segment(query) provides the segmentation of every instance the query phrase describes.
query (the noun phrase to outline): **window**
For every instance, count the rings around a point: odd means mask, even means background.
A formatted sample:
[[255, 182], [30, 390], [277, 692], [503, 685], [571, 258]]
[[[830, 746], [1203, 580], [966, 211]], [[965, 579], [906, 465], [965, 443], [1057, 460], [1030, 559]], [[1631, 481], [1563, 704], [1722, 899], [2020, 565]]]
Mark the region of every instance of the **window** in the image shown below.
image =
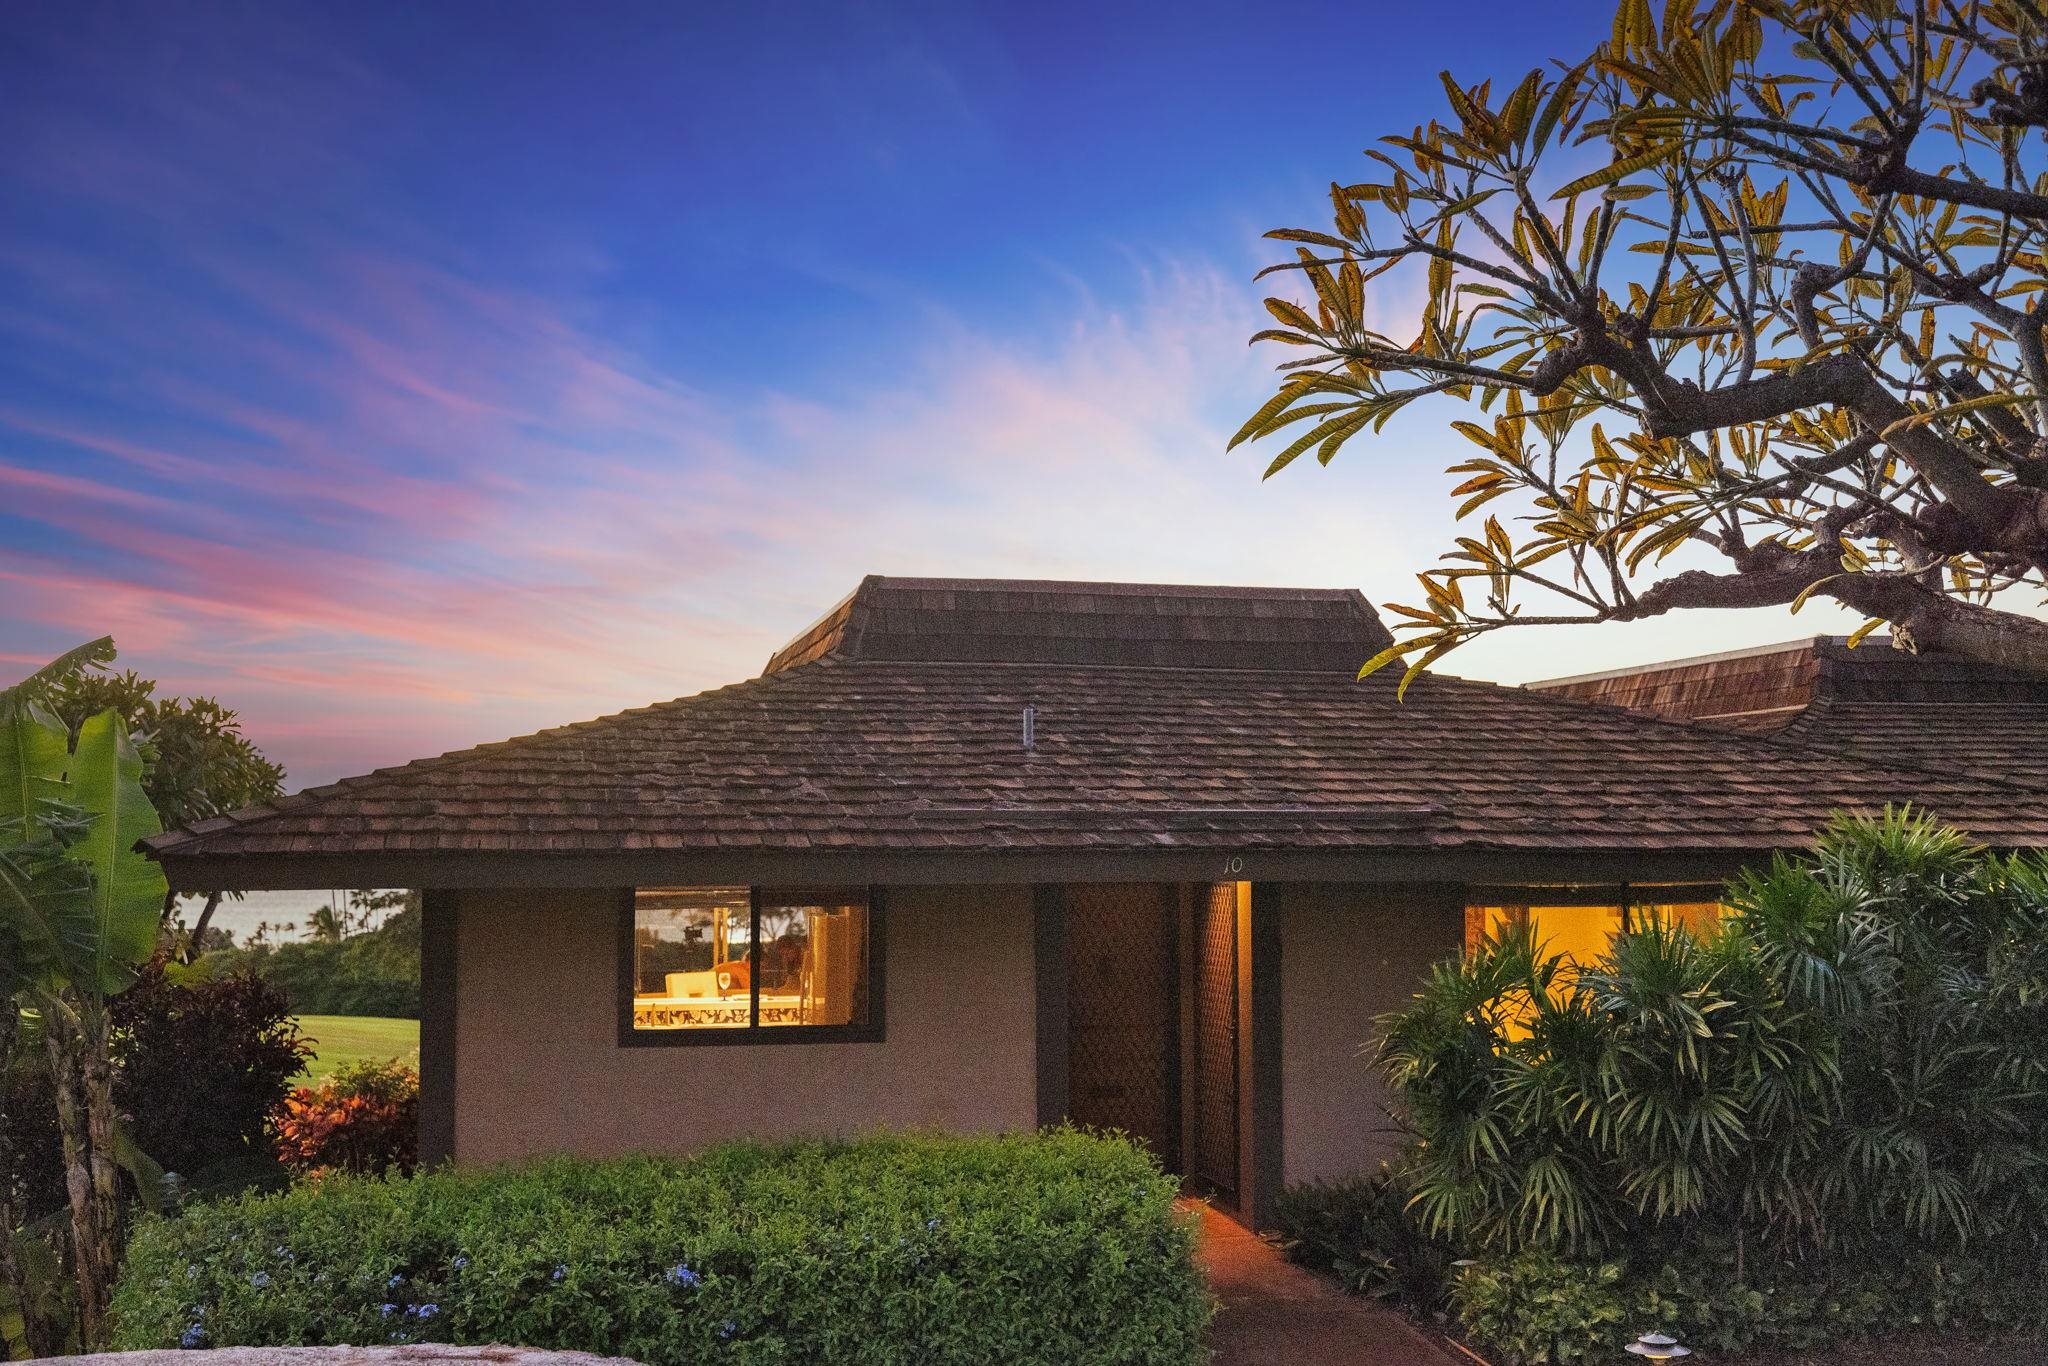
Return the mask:
[[879, 916], [873, 913], [868, 894], [837, 890], [778, 891], [741, 887], [664, 887], [635, 889], [623, 928], [621, 962], [622, 1040], [630, 1042], [747, 1042], [880, 1039]]
[[1725, 912], [1718, 904], [1707, 902], [1621, 905], [1468, 905], [1466, 916], [1466, 951], [1476, 948], [1482, 935], [1498, 931], [1504, 924], [1526, 922], [1532, 924], [1538, 944], [1552, 954], [1568, 955], [1575, 963], [1592, 963], [1604, 953], [1611, 939], [1626, 926], [1640, 927], [1652, 920], [1686, 927], [1698, 936], [1709, 932]]

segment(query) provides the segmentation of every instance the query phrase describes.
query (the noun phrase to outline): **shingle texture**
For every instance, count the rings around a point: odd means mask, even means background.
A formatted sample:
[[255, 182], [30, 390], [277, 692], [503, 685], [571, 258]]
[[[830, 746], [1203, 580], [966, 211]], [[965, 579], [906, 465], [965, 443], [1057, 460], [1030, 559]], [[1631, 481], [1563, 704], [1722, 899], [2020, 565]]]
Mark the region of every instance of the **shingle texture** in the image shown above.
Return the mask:
[[1780, 728], [1812, 700], [1820, 668], [1812, 642], [1805, 640], [1776, 649], [1650, 665], [1638, 670], [1529, 684], [1531, 689], [1668, 718], [1709, 721], [1724, 728], [1762, 732]]
[[1779, 739], [1844, 751], [1869, 761], [1996, 776], [2042, 789], [2048, 795], [2048, 703], [1951, 701], [1891, 702], [1851, 701], [1823, 697], [1777, 734]]
[[1361, 663], [1391, 642], [1391, 636], [1358, 591], [887, 577], [871, 576], [829, 614], [769, 660], [769, 674], [829, 655], [855, 661], [1056, 663], [1356, 673]]
[[1835, 749], [1866, 761], [1957, 771], [2048, 788], [2048, 676], [1940, 656], [1918, 656], [1889, 648], [1889, 638], [1876, 635], [1852, 650], [1842, 637], [1819, 637], [1762, 651], [1653, 665], [1634, 670], [1529, 685], [1535, 690], [1776, 737], [1791, 743]]
[[[1353, 678], [1375, 635], [1359, 627], [1345, 668], [1321, 665], [1328, 642], [1312, 638], [1296, 668], [892, 658], [927, 637], [980, 643], [988, 633], [901, 625], [851, 642], [829, 617], [756, 679], [711, 692], [351, 779], [151, 841], [164, 856], [675, 850], [1106, 851], [1200, 848], [1710, 851], [1774, 848], [1804, 841], [1835, 811], [1910, 799], [1998, 844], [2048, 845], [2048, 807], [2038, 793], [1973, 777], [1903, 770], [1491, 684], [1428, 675], [1397, 704], [1392, 677]], [[1049, 654], [1085, 637], [1056, 622], [1041, 633]], [[1179, 648], [1210, 639], [1185, 626], [1160, 638]], [[1023, 747], [1021, 718], [1035, 709], [1035, 747]], [[1034, 585], [1027, 592], [1057, 598], [1060, 586]], [[1102, 598], [1102, 585], [1083, 585], [1075, 596]]]

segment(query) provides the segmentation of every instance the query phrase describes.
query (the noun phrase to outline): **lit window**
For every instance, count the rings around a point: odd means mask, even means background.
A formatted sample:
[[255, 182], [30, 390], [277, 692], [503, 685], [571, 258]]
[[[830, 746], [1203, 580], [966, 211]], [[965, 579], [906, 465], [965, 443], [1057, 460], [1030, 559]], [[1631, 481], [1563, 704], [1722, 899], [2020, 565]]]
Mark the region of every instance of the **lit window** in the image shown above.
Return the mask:
[[1626, 927], [1640, 927], [1652, 922], [1683, 926], [1699, 936], [1709, 933], [1726, 912], [1718, 903], [1640, 904], [1628, 907], [1617, 905], [1504, 905], [1468, 906], [1466, 917], [1466, 951], [1475, 949], [1483, 935], [1497, 932], [1505, 925], [1526, 922], [1532, 926], [1538, 946], [1549, 954], [1569, 956], [1578, 965], [1593, 964], [1606, 950], [1612, 938]]
[[631, 908], [630, 961], [623, 963], [629, 1014], [625, 1032], [642, 1039], [879, 1038], [880, 1015], [874, 944], [876, 923], [866, 895], [842, 891], [786, 893], [740, 887], [638, 888]]

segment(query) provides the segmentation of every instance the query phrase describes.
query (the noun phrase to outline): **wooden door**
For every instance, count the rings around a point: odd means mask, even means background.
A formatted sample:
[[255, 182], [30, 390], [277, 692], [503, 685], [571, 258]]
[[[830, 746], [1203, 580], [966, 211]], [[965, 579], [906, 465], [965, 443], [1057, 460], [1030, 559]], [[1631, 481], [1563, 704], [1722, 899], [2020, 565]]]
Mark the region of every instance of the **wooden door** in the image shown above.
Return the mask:
[[1171, 1170], [1180, 1166], [1179, 989], [1176, 952], [1178, 908], [1175, 888], [1156, 884], [1071, 885], [1067, 890], [1069, 1117], [1079, 1125], [1117, 1129], [1146, 1144]]

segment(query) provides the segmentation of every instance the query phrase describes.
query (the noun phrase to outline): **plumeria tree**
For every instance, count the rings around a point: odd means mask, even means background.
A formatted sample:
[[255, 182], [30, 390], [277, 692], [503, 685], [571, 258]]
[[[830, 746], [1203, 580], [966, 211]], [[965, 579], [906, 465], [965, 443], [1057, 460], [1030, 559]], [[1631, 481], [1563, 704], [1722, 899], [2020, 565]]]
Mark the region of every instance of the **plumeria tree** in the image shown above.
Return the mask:
[[[114, 1106], [108, 1000], [128, 985], [154, 951], [166, 881], [160, 869], [135, 849], [137, 841], [162, 829], [143, 787], [144, 763], [120, 715], [112, 709], [84, 718], [74, 734], [35, 699], [70, 675], [102, 667], [113, 658], [112, 640], [102, 639], [73, 652], [0, 694], [0, 1015], [1, 1066], [24, 1044], [39, 1046], [56, 1099], [66, 1167], [70, 1266], [77, 1289], [80, 1334], [88, 1347], [101, 1341], [117, 1256], [124, 1141]], [[31, 1297], [11, 1239], [17, 1220], [8, 1198], [11, 1175], [0, 1171], [0, 1273], [19, 1306]]]
[[1477, 450], [1452, 470], [1463, 533], [1401, 614], [1406, 632], [1371, 668], [1405, 658], [1415, 670], [1471, 639], [1512, 626], [1635, 620], [1685, 608], [1781, 606], [1825, 596], [1889, 627], [1897, 645], [2019, 666], [2048, 667], [2048, 622], [2037, 615], [2048, 570], [2048, 350], [2041, 304], [2048, 239], [2048, 13], [2028, 0], [1669, 0], [1621, 0], [1608, 42], [1501, 90], [1444, 76], [1445, 112], [1372, 148], [1369, 179], [1332, 186], [1329, 226], [1278, 231], [1306, 288], [1266, 302], [1278, 325], [1255, 337], [1292, 349], [1277, 390], [1235, 438], [1280, 440], [1269, 475], [1310, 453], [1325, 462], [1414, 403], [1465, 405], [1451, 423]]

